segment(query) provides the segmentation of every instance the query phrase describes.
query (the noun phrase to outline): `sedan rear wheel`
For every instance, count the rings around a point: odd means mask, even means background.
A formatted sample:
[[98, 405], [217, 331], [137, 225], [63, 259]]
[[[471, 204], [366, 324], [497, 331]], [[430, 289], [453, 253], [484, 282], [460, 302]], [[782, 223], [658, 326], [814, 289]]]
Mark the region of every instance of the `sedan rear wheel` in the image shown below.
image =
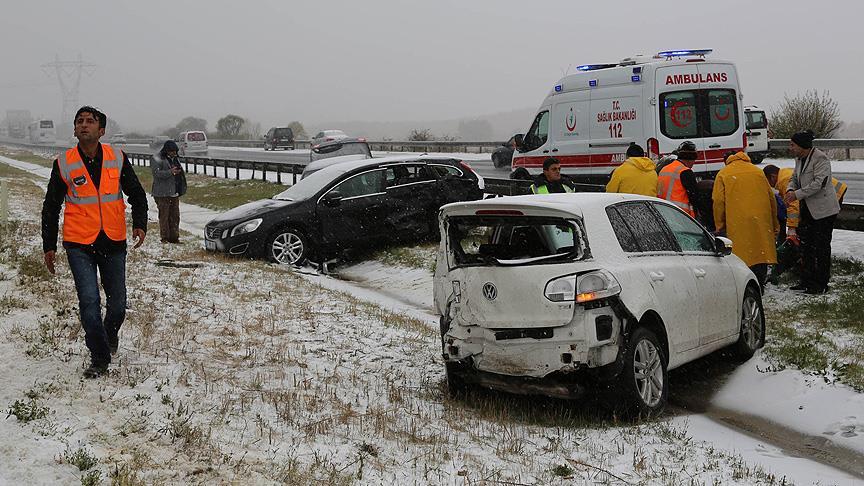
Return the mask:
[[629, 412], [645, 415], [659, 414], [663, 409], [668, 397], [668, 386], [666, 362], [663, 350], [653, 332], [645, 328], [636, 328], [629, 340], [624, 370], [621, 377], [622, 392], [628, 397]]
[[270, 239], [268, 245], [268, 256], [270, 260], [276, 263], [290, 265], [302, 265], [309, 256], [310, 250], [308, 241], [303, 233], [291, 228], [276, 231]]
[[739, 334], [739, 338], [734, 347], [734, 353], [736, 357], [742, 360], [746, 360], [753, 356], [757, 349], [764, 345], [765, 333], [765, 322], [762, 302], [760, 292], [751, 286], [746, 289], [742, 306]]

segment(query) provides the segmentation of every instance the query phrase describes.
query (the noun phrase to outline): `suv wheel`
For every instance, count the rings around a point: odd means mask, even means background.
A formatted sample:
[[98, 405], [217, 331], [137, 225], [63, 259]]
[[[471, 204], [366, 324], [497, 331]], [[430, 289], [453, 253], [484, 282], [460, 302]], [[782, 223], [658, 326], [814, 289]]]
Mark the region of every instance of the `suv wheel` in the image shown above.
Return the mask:
[[304, 234], [292, 228], [284, 228], [276, 231], [269, 239], [267, 245], [268, 259], [276, 263], [282, 264], [299, 266], [307, 260], [311, 249], [308, 240]]
[[643, 415], [656, 415], [662, 411], [668, 398], [668, 376], [664, 352], [653, 332], [645, 328], [640, 327], [635, 330], [628, 341], [625, 358], [624, 369], [620, 377], [622, 390], [627, 400], [629, 411]]
[[748, 286], [743, 299], [738, 340], [733, 346], [733, 352], [736, 358], [745, 361], [752, 357], [758, 348], [764, 346], [765, 336], [765, 321], [760, 292], [752, 286]]

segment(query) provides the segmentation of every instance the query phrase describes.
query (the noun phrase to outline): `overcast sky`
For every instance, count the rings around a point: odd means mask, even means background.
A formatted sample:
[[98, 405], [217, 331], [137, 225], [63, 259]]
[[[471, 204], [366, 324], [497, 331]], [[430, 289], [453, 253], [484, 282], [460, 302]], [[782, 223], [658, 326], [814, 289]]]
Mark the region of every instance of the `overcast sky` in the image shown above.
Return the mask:
[[830, 90], [846, 121], [864, 120], [864, 98], [861, 94], [864, 56], [860, 35], [864, 1], [804, 1], [579, 1], [441, 0], [417, 2], [406, 0], [328, 1], [130, 1], [9, 0], [0, 17], [1, 72], [0, 83], [0, 119], [7, 109], [30, 109], [34, 116], [60, 117], [61, 99], [58, 83], [40, 67], [56, 58], [73, 61], [78, 55], [98, 66], [81, 80], [80, 102], [100, 107], [128, 130], [172, 125], [189, 114], [207, 119], [211, 130], [222, 115], [233, 112], [266, 126], [297, 120], [310, 124], [331, 121], [439, 120], [536, 107], [563, 72], [583, 63], [617, 61], [628, 56], [675, 48], [713, 48], [715, 57], [736, 61], [746, 104], [772, 107], [786, 94], [811, 89]]

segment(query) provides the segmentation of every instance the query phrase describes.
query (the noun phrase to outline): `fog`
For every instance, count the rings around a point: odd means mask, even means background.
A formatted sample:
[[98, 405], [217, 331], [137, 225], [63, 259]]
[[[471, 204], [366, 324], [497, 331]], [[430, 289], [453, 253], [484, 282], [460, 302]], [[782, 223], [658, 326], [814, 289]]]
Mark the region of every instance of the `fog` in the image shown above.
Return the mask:
[[771, 108], [784, 97], [809, 89], [827, 90], [839, 104], [844, 121], [864, 120], [864, 98], [859, 95], [863, 67], [860, 34], [862, 2], [734, 1], [708, 3], [689, 1], [616, 2], [453, 0], [418, 2], [387, 0], [364, 2], [333, 0], [326, 2], [249, 0], [244, 2], [155, 0], [146, 2], [48, 0], [36, 2], [7, 2], [0, 23], [3, 74], [0, 78], [0, 119], [7, 109], [29, 109], [33, 115], [59, 119], [62, 103], [58, 81], [43, 64], [80, 57], [97, 66], [81, 77], [79, 103], [101, 107], [127, 131], [148, 131], [173, 125], [186, 115], [206, 118], [209, 130], [228, 112], [267, 126], [298, 120], [309, 126], [342, 122], [429, 121], [481, 117], [495, 113], [535, 108], [561, 75], [583, 63], [616, 61], [635, 54], [652, 54], [670, 48], [714, 48], [714, 57], [737, 62], [745, 103]]

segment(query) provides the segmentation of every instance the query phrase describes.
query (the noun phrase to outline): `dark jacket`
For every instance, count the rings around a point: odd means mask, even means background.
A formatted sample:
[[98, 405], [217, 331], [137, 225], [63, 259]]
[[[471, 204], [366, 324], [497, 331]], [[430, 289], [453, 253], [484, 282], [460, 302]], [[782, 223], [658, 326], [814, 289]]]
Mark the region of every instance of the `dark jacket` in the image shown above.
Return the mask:
[[[42, 228], [43, 252], [56, 251], [57, 245], [60, 212], [68, 190], [67, 185], [60, 176], [57, 159], [55, 159], [47, 188], [42, 210]], [[132, 212], [132, 229], [141, 229], [146, 232], [147, 228], [147, 213], [148, 209], [146, 194], [125, 152], [120, 178], [121, 191], [127, 196]], [[112, 241], [102, 230], [94, 243], [87, 245], [63, 241], [64, 248], [83, 247], [90, 247], [97, 251], [104, 253], [109, 253], [126, 250], [126, 241]], [[78, 147], [78, 149], [92, 181], [98, 189], [100, 183], [102, 167], [102, 150], [100, 144], [95, 159], [89, 160]]]
[[[150, 165], [153, 175], [153, 182], [151, 191], [152, 197], [168, 197], [181, 196], [186, 193], [187, 185], [185, 174], [182, 170], [182, 166], [177, 158], [171, 159], [164, 157], [160, 152], [151, 156]], [[172, 167], [180, 168], [181, 172], [176, 175], [171, 173]]]
[[549, 193], [563, 193], [567, 192], [564, 187], [565, 184], [570, 190], [570, 192], [574, 192], [575, 188], [571, 180], [563, 175], [558, 182], [549, 182], [542, 173], [535, 177], [532, 188], [532, 193], [534, 188], [538, 189], [543, 186], [547, 186]]

